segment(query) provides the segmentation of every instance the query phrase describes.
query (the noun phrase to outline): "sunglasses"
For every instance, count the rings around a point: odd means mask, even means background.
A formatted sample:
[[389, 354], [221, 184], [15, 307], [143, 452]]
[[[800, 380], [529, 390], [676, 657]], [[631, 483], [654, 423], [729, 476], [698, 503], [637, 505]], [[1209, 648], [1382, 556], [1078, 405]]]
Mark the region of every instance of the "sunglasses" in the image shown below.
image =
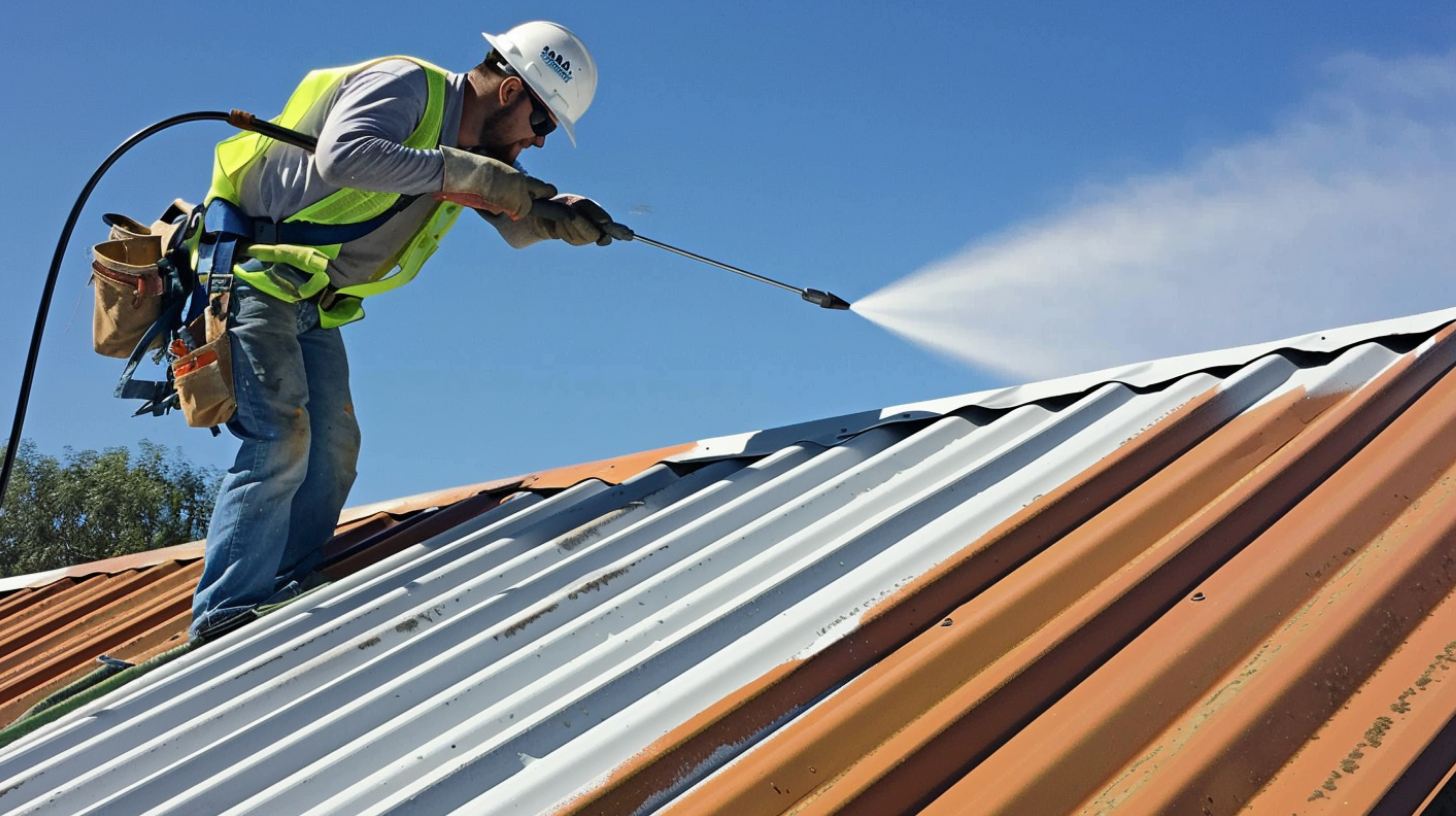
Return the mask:
[[549, 108], [523, 83], [532, 108], [529, 122], [533, 132], [538, 137], [544, 137], [556, 130], [557, 122], [552, 118]]
[[555, 131], [557, 124], [549, 109], [530, 87], [515, 69], [503, 61], [496, 61], [496, 65], [505, 76], [519, 79], [533, 108], [528, 121], [536, 137], [544, 137]]

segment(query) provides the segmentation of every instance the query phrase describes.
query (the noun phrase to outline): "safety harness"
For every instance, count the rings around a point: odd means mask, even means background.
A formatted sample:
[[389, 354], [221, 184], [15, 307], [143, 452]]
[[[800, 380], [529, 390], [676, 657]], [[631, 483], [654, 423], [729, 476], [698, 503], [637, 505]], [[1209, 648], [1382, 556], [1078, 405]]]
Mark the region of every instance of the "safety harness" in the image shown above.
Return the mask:
[[[229, 200], [218, 198], [180, 218], [185, 220], [175, 232], [157, 265], [163, 288], [161, 315], [143, 335], [128, 359], [114, 394], [118, 398], [144, 400], [134, 415], [150, 414], [159, 416], [178, 406], [175, 376], [170, 365], [163, 380], [142, 380], [135, 378], [137, 368], [149, 350], [159, 345], [177, 356], [196, 349], [204, 340], [198, 322], [209, 303], [220, 304], [218, 296], [231, 290], [236, 261], [241, 260], [250, 245], [317, 245], [342, 244], [363, 238], [410, 205], [416, 196], [401, 196], [389, 209], [366, 221], [350, 224], [319, 224], [298, 221], [278, 223], [270, 219], [249, 216]], [[338, 292], [320, 276], [298, 288], [296, 300], [318, 299], [321, 308], [327, 309]], [[214, 319], [225, 320], [226, 315], [214, 314]], [[323, 286], [313, 285], [316, 280], [325, 281]]]

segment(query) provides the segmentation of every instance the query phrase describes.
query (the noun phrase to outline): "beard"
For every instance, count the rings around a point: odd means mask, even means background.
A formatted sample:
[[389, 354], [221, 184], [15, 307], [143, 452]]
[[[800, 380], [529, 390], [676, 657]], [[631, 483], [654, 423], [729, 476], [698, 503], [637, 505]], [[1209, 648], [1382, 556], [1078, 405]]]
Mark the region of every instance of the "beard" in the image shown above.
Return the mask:
[[510, 105], [497, 109], [485, 118], [478, 132], [477, 145], [471, 151], [509, 164], [513, 162], [513, 158], [510, 154], [510, 148], [517, 140], [506, 138], [507, 119], [512, 116], [518, 107], [526, 102], [524, 94], [520, 94]]

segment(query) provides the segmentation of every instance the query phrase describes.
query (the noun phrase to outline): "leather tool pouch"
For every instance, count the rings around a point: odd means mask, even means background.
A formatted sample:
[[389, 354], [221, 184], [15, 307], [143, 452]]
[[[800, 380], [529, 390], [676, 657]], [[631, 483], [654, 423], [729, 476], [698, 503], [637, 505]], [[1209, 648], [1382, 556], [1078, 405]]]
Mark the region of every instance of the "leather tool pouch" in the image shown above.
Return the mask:
[[179, 403], [189, 427], [215, 427], [231, 420], [236, 411], [236, 404], [232, 365], [232, 342], [227, 330], [230, 306], [232, 274], [215, 272], [208, 282], [208, 302], [203, 314], [189, 325], [188, 331], [205, 341], [191, 352], [175, 358], [172, 363]]
[[[148, 227], [126, 216], [107, 214], [103, 218], [110, 227], [108, 240], [93, 247], [92, 282], [94, 287], [93, 348], [104, 356], [127, 359], [146, 332], [161, 315], [164, 286], [160, 267], [169, 244], [179, 226], [177, 220], [190, 214], [193, 206], [179, 199], [172, 203], [157, 222]], [[159, 339], [151, 348], [159, 348], [163, 342]]]
[[230, 336], [224, 331], [219, 337], [172, 361], [179, 404], [190, 427], [214, 427], [230, 421], [236, 410], [232, 372]]
[[124, 359], [129, 357], [144, 334], [160, 316], [163, 287], [157, 264], [162, 259], [161, 240], [155, 236], [140, 236], [103, 242], [93, 247], [92, 282], [94, 287], [93, 348], [101, 355]]

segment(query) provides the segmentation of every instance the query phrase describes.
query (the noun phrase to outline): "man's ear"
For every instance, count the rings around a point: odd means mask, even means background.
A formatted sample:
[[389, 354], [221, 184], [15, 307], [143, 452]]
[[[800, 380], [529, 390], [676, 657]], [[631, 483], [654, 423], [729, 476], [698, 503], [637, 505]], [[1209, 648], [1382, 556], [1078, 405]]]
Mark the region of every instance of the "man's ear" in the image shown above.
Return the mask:
[[503, 108], [510, 105], [519, 93], [523, 91], [523, 81], [517, 77], [505, 77], [498, 86], [498, 101]]

